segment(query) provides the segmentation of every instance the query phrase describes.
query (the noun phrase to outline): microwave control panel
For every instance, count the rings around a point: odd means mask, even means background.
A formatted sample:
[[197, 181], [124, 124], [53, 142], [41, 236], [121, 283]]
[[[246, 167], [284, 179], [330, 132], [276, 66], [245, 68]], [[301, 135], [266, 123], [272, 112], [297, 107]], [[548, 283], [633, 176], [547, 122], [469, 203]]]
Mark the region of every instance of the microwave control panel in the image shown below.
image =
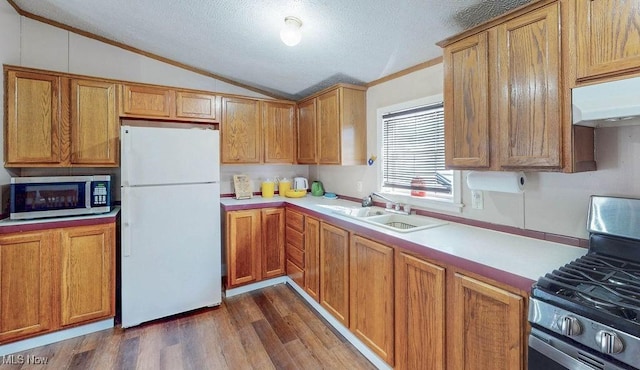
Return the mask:
[[91, 186], [91, 207], [100, 206], [106, 206], [110, 205], [111, 201], [110, 196], [110, 181], [92, 181]]

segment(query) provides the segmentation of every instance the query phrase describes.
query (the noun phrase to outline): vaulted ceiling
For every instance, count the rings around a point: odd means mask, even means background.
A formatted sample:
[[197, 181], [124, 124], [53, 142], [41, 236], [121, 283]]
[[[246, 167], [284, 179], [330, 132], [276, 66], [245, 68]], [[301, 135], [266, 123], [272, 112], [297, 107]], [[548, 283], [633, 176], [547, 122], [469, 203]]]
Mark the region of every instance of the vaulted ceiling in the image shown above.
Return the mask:
[[[137, 49], [256, 89], [272, 95], [297, 100], [338, 82], [365, 84], [441, 56], [442, 51], [435, 43], [525, 3], [531, 0], [461, 0], [447, 1], [425, 0], [137, 0], [8, 0], [26, 16], [39, 17]], [[302, 22], [302, 41], [296, 46], [290, 47], [283, 44], [279, 37], [285, 16], [297, 16]]]

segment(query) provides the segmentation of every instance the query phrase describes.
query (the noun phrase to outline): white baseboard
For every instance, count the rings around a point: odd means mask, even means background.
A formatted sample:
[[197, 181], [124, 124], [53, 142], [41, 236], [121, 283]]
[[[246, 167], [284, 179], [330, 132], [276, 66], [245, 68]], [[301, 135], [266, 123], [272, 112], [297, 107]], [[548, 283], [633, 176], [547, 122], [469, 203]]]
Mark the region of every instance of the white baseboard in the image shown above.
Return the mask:
[[58, 331], [27, 339], [3, 345], [0, 346], [0, 356], [11, 354], [50, 344], [64, 340], [115, 327], [113, 318], [101, 321], [97, 322], [64, 330]]
[[232, 297], [241, 294], [257, 290], [278, 284], [287, 283], [309, 303], [313, 308], [317, 312], [344, 337], [364, 356], [375, 366], [379, 369], [386, 370], [391, 370], [392, 368], [358, 338], [346, 327], [336, 319], [325, 309], [287, 276], [276, 278], [232, 289], [226, 290], [225, 297]]

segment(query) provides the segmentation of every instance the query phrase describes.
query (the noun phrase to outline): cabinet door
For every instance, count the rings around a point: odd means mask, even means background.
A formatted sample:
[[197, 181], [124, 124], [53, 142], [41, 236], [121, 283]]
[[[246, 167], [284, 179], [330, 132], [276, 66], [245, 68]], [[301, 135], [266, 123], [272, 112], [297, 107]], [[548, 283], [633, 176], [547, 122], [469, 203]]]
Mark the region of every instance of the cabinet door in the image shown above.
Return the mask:
[[53, 264], [52, 241], [52, 234], [48, 232], [34, 232], [0, 236], [0, 342], [48, 331], [53, 329], [53, 319], [55, 303], [53, 300], [53, 291], [54, 287], [52, 269]]
[[227, 267], [227, 286], [232, 287], [248, 283], [259, 281], [261, 277], [261, 210], [255, 210], [233, 211], [227, 213], [226, 243]]
[[490, 121], [489, 94], [488, 35], [484, 32], [469, 37], [445, 48], [443, 56], [445, 69], [444, 98], [446, 103], [444, 107], [445, 121], [445, 161], [447, 166], [451, 168], [485, 168], [490, 166], [490, 152], [489, 125]]
[[404, 253], [398, 253], [395, 268], [396, 286], [395, 295], [396, 309], [395, 313], [396, 363], [396, 369], [408, 369], [441, 370], [445, 369], [445, 269]]
[[304, 277], [304, 287], [306, 292], [317, 301], [320, 302], [320, 222], [316, 219], [311, 218], [307, 216], [305, 219], [304, 246], [305, 248], [304, 252], [305, 264], [304, 268], [305, 272]]
[[344, 325], [349, 327], [349, 234], [347, 231], [325, 223], [321, 221], [320, 226], [320, 304], [326, 309], [339, 321]]
[[636, 69], [640, 68], [640, 30], [638, 26], [640, 22], [640, 3], [636, 0], [598, 0], [594, 1], [576, 1], [570, 2], [576, 6], [575, 13], [576, 18], [575, 22], [577, 43], [577, 77], [581, 78], [607, 74], [618, 74], [623, 71]]
[[451, 369], [470, 369], [505, 370], [520, 369], [524, 367], [523, 354], [524, 348], [522, 335], [524, 324], [523, 301], [522, 297], [488, 284], [457, 273], [453, 275], [453, 297], [449, 309], [451, 329], [448, 333], [447, 337], [449, 345], [449, 363]]
[[264, 133], [264, 163], [294, 163], [294, 139], [295, 105], [288, 103], [262, 102], [262, 122]]
[[339, 164], [342, 156], [341, 149], [341, 130], [339, 96], [339, 89], [335, 89], [317, 97], [317, 121], [318, 143], [318, 162], [321, 164]]
[[114, 316], [115, 312], [115, 224], [66, 228], [61, 230], [61, 298], [61, 325], [64, 326]]
[[178, 91], [176, 93], [176, 117], [183, 118], [187, 118], [207, 120], [215, 121], [217, 119], [216, 104], [216, 95]]
[[297, 163], [302, 164], [317, 164], [317, 139], [316, 116], [316, 103], [317, 99], [314, 98], [301, 103], [298, 106], [297, 139]]
[[553, 4], [518, 17], [500, 25], [497, 30], [499, 71], [498, 76], [499, 94], [498, 98], [500, 164], [502, 168], [561, 168], [562, 155], [561, 96], [559, 52], [560, 48], [559, 19], [559, 4]]
[[119, 151], [118, 147], [119, 137], [119, 121], [116, 104], [116, 84], [107, 82], [84, 80], [71, 80], [71, 162], [75, 165], [106, 166], [119, 166]]
[[262, 209], [262, 251], [261, 255], [262, 267], [262, 278], [265, 279], [285, 274], [285, 212], [283, 208]]
[[394, 267], [393, 248], [358, 236], [351, 237], [350, 254], [350, 328], [355, 334], [359, 338], [386, 362], [390, 365], [394, 365]]
[[171, 117], [173, 113], [172, 108], [172, 91], [168, 89], [145, 86], [129, 85], [123, 85], [123, 110], [125, 115], [156, 117], [162, 117], [166, 118]]
[[7, 71], [7, 79], [5, 156], [5, 165], [9, 167], [42, 164], [55, 165], [60, 163], [62, 159], [62, 132], [60, 84], [59, 77], [50, 75], [29, 72]]
[[262, 161], [261, 150], [261, 138], [262, 134], [260, 120], [259, 101], [247, 99], [223, 97], [222, 102], [222, 121], [220, 126], [221, 144], [221, 162], [230, 164], [235, 163], [259, 163]]

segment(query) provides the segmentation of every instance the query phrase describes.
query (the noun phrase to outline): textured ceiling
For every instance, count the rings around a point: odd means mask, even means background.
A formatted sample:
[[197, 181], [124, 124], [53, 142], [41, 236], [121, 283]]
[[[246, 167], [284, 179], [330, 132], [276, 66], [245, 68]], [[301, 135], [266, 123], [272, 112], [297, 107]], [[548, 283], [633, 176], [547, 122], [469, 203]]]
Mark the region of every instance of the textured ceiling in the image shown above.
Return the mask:
[[[442, 51], [435, 43], [531, 0], [466, 0], [446, 1], [422, 0], [133, 0], [12, 0], [24, 11], [196, 68], [290, 99], [296, 100], [338, 82], [364, 84], [440, 56]], [[302, 20], [302, 41], [297, 46], [289, 47], [280, 42], [279, 32], [287, 15], [294, 15]]]

